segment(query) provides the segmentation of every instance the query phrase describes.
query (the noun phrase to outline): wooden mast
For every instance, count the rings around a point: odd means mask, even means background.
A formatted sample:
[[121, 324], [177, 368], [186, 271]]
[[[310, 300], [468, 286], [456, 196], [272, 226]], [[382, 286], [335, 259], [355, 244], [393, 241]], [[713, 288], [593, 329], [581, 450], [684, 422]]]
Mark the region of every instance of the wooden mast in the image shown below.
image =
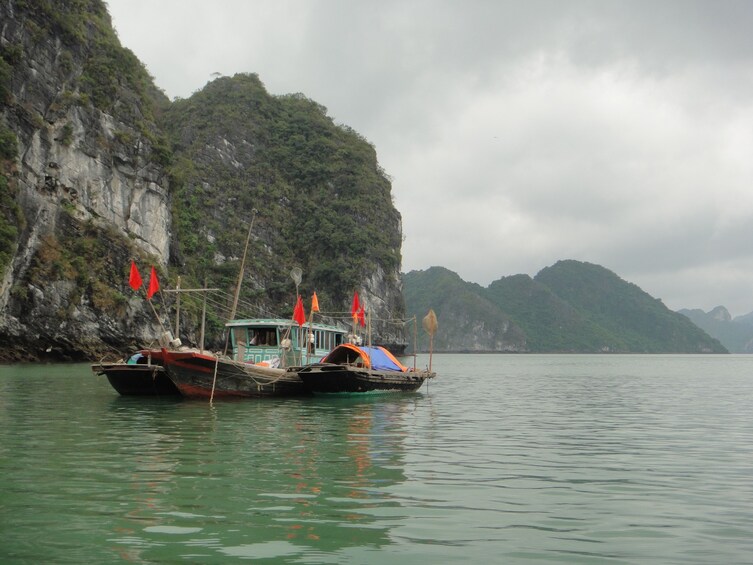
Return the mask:
[[[252, 208], [252, 216], [248, 232], [241, 264], [232, 307], [229, 321], [232, 321], [235, 317], [242, 283], [244, 275], [245, 263], [251, 235], [257, 210]], [[215, 390], [217, 373], [217, 367], [219, 360], [217, 356], [210, 397], [210, 404], [212, 403]], [[230, 330], [228, 329], [226, 336], [225, 346], [223, 354], [226, 356], [229, 342]]]

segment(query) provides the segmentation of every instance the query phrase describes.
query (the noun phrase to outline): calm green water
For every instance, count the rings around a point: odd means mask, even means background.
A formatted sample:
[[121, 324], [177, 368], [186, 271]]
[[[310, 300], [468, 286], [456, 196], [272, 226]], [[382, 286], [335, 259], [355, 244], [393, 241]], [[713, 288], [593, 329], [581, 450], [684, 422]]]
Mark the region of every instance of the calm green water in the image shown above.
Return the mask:
[[0, 366], [0, 563], [5, 563], [479, 563], [753, 563], [753, 356], [557, 356], [437, 355], [433, 360], [440, 377], [415, 395], [218, 402], [122, 398], [85, 365]]

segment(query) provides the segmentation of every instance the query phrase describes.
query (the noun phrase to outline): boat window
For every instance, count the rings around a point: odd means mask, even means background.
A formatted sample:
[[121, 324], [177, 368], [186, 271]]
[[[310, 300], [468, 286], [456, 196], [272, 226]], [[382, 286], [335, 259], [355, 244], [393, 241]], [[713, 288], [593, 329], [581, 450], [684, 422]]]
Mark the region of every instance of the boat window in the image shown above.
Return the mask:
[[307, 353], [314, 353], [316, 346], [316, 340], [318, 336], [317, 330], [312, 332], [307, 332]]
[[245, 345], [247, 342], [247, 335], [246, 328], [233, 328], [232, 332], [233, 334], [232, 338], [234, 342], [238, 345]]
[[277, 330], [276, 328], [272, 328], [267, 330], [267, 345], [273, 346], [277, 346], [278, 344], [278, 339]]
[[249, 328], [249, 345], [254, 346], [277, 346], [278, 340], [277, 331], [275, 327], [257, 327], [253, 328]]
[[256, 346], [263, 345], [263, 341], [265, 338], [264, 333], [257, 328], [249, 328], [249, 345]]

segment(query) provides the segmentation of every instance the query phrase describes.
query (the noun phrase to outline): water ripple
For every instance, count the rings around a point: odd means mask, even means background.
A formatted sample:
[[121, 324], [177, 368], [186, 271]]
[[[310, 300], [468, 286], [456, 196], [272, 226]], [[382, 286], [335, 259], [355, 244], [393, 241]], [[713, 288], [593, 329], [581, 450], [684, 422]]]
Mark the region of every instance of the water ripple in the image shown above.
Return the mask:
[[749, 446], [753, 444], [751, 356], [487, 356], [438, 355], [433, 361], [440, 375], [429, 390], [410, 395], [208, 403], [170, 399], [123, 399], [81, 365], [8, 367], [0, 369], [0, 471], [4, 479], [0, 510], [0, 559], [3, 563], [162, 562], [224, 563], [230, 560], [272, 560], [283, 563], [561, 562], [566, 563], [749, 563], [753, 554], [753, 466]]

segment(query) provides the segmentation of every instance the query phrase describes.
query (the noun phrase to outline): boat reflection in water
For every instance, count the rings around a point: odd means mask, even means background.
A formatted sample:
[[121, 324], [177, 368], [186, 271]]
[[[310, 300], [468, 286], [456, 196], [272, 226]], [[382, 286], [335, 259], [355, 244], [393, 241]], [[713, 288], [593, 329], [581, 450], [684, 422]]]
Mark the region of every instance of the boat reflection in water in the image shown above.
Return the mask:
[[404, 462], [406, 416], [423, 395], [403, 396], [269, 399], [239, 403], [218, 403], [209, 413], [203, 403], [177, 403], [171, 406], [176, 426], [164, 421], [163, 435], [147, 448], [148, 458], [134, 466], [133, 484], [148, 482], [149, 469], [170, 469], [172, 475], [168, 481], [164, 476], [135, 512], [122, 518], [130, 524], [119, 524], [128, 536], [119, 536], [116, 543], [146, 561], [168, 560], [190, 553], [195, 562], [216, 562], [223, 558], [301, 558], [338, 554], [353, 548], [377, 548], [390, 544], [390, 523], [378, 517], [386, 508], [399, 506], [390, 493], [390, 488], [405, 481]]
[[[277, 492], [265, 492], [259, 497], [259, 501], [269, 500], [255, 508], [270, 517], [273, 524], [285, 526], [288, 551], [305, 559], [307, 555], [338, 554], [353, 548], [378, 548], [391, 543], [389, 521], [380, 522], [380, 509], [398, 506], [387, 489], [404, 481], [404, 416], [413, 403], [392, 397], [346, 398], [328, 399], [327, 403], [309, 399], [304, 401], [308, 406], [299, 416], [295, 426], [299, 444], [289, 451], [283, 464], [289, 483]], [[259, 548], [253, 544], [224, 549], [228, 555], [252, 557]]]

